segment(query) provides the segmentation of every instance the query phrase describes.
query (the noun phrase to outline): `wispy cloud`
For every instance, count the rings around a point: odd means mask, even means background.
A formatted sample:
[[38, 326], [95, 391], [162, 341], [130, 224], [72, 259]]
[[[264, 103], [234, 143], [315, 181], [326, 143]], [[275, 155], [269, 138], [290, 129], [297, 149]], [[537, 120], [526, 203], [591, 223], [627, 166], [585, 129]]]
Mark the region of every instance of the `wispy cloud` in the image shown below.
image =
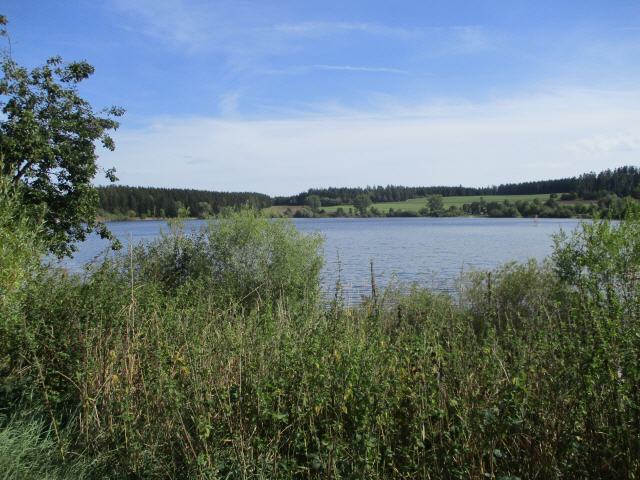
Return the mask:
[[216, 51], [226, 54], [232, 63], [241, 63], [244, 58], [254, 59], [308, 48], [320, 39], [333, 35], [363, 35], [381, 37], [406, 44], [408, 48], [417, 48], [424, 45], [440, 53], [472, 53], [484, 50], [491, 46], [490, 35], [480, 26], [448, 26], [423, 28], [363, 22], [328, 21], [304, 21], [293, 23], [273, 23], [265, 8], [253, 5], [249, 10], [245, 4], [237, 2], [196, 2], [192, 0], [111, 0], [112, 4], [124, 17], [124, 25], [132, 31], [137, 31], [156, 40], [188, 52]]
[[492, 44], [490, 35], [483, 27], [476, 25], [464, 25], [442, 26], [424, 28], [394, 26], [372, 23], [348, 22], [301, 22], [290, 24], [281, 24], [274, 27], [276, 31], [291, 35], [307, 37], [321, 37], [339, 34], [362, 34], [392, 38], [396, 40], [412, 41], [429, 44], [433, 48], [439, 52], [450, 53], [472, 53], [482, 51], [490, 48]]
[[141, 31], [145, 35], [183, 47], [191, 48], [207, 43], [209, 38], [208, 29], [208, 23], [211, 19], [213, 12], [209, 9], [203, 9], [194, 4], [188, 3], [184, 0], [112, 0], [113, 4], [116, 9], [137, 20], [130, 28]]
[[404, 75], [409, 74], [410, 71], [391, 67], [367, 66], [345, 65], [314, 64], [316, 65], [296, 65], [288, 67], [280, 68], [263, 69], [259, 70], [260, 73], [276, 75], [295, 75], [304, 74], [319, 70], [351, 73], [365, 73], [398, 74]]
[[240, 99], [240, 92], [236, 91], [227, 92], [220, 97], [219, 103], [219, 107], [222, 115], [226, 117], [231, 117], [237, 115], [238, 111], [238, 106]]
[[321, 70], [343, 71], [350, 72], [384, 73], [401, 74], [406, 74], [410, 72], [398, 68], [380, 67], [354, 66], [352, 65], [321, 65], [312, 65], [311, 68]]
[[319, 22], [307, 21], [296, 23], [275, 25], [274, 29], [283, 33], [308, 36], [323, 36], [336, 33], [355, 32], [392, 37], [406, 38], [419, 35], [421, 30], [416, 29], [390, 26], [372, 23], [352, 22]]
[[640, 136], [636, 131], [636, 134], [628, 132], [608, 132], [598, 134], [583, 138], [569, 144], [567, 148], [572, 151], [579, 153], [594, 154], [608, 154], [618, 152], [636, 152], [640, 152]]

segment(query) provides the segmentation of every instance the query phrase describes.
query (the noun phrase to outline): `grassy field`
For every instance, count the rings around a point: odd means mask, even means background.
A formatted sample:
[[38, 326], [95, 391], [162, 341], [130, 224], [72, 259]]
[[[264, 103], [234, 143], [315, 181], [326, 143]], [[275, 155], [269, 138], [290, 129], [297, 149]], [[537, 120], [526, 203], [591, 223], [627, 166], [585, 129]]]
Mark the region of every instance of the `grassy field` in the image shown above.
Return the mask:
[[[501, 195], [479, 196], [459, 196], [443, 197], [444, 207], [448, 209], [451, 205], [461, 207], [463, 204], [478, 201], [482, 198], [487, 202], [496, 201], [501, 202], [505, 200], [513, 201], [522, 200], [532, 201], [536, 198], [544, 202], [549, 198], [549, 194], [536, 194], [532, 195]], [[391, 208], [397, 210], [418, 211], [426, 206], [426, 198], [420, 197], [401, 202], [394, 202], [374, 203], [373, 206], [381, 211], [386, 212]], [[323, 207], [326, 212], [334, 212], [341, 206], [347, 212], [349, 208], [353, 208], [352, 205], [345, 204], [339, 206]]]

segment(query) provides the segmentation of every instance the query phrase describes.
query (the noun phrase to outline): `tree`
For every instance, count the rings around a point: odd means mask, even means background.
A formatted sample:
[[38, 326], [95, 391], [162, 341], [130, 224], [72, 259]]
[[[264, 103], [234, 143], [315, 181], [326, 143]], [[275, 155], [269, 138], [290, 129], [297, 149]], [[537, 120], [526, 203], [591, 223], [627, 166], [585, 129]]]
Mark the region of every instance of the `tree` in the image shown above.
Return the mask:
[[[104, 238], [111, 238], [105, 225], [97, 221], [98, 194], [92, 182], [98, 171], [96, 141], [109, 150], [116, 148], [108, 132], [117, 128], [119, 123], [114, 119], [124, 113], [124, 109], [112, 107], [97, 114], [89, 103], [78, 95], [77, 85], [94, 74], [94, 68], [85, 61], [64, 63], [60, 57], [52, 57], [42, 66], [29, 70], [18, 66], [6, 52], [2, 61], [0, 85], [0, 105], [3, 115], [0, 121], [0, 172], [20, 191], [21, 201], [28, 207], [38, 207], [42, 213], [44, 232], [50, 251], [60, 256], [68, 255], [75, 250], [73, 242], [85, 240], [87, 234], [95, 230]], [[111, 181], [117, 180], [113, 168], [105, 171], [106, 178]], [[6, 25], [6, 18], [0, 15], [0, 25]]]
[[315, 195], [311, 195], [307, 196], [305, 203], [313, 212], [317, 212], [320, 209], [321, 205], [321, 200], [319, 196], [314, 194]]
[[354, 199], [353, 204], [358, 211], [360, 215], [363, 215], [372, 203], [370, 196], [367, 194], [362, 193], [357, 195]]
[[430, 195], [427, 199], [427, 206], [430, 216], [437, 216], [441, 214], [444, 208], [444, 205], [442, 195]]
[[209, 218], [212, 214], [212, 210], [211, 206], [212, 205], [207, 202], [199, 202], [198, 205], [198, 217], [202, 219]]

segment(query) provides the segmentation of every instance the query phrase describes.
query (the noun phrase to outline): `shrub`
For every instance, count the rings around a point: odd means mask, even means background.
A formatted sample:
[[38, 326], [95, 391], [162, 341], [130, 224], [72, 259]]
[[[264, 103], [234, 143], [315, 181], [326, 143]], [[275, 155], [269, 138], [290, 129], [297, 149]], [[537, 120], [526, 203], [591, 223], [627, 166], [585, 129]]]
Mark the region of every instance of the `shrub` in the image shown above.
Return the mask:
[[640, 209], [630, 207], [624, 220], [614, 223], [609, 220], [582, 223], [579, 229], [569, 234], [563, 232], [555, 237], [555, 249], [553, 258], [557, 275], [570, 289], [577, 304], [588, 307], [607, 308], [609, 312], [626, 316], [629, 321], [640, 319]]
[[296, 210], [296, 211], [293, 216], [296, 218], [312, 218], [315, 216], [313, 211], [307, 207], [303, 207], [303, 208]]
[[42, 231], [34, 221], [32, 215], [28, 215], [26, 209], [21, 205], [19, 195], [4, 178], [0, 176], [0, 304], [1, 322], [11, 316], [20, 303], [20, 298], [24, 291], [24, 286], [35, 270], [39, 268], [41, 256], [44, 251], [44, 245], [40, 238]]
[[522, 328], [525, 322], [536, 322], [541, 317], [554, 310], [558, 291], [557, 281], [549, 264], [540, 265], [534, 259], [528, 262], [523, 264], [514, 262], [508, 263], [492, 272], [472, 272], [468, 274], [463, 296], [470, 313], [473, 317], [476, 328], [483, 331], [489, 326], [500, 329], [507, 325], [518, 328]]
[[30, 284], [40, 271], [40, 260], [45, 251], [44, 244], [40, 237], [41, 230], [33, 220], [35, 216], [27, 213], [26, 209], [20, 205], [19, 194], [0, 176], [0, 414], [3, 405], [8, 404], [15, 391], [21, 392], [18, 386], [28, 382], [27, 375], [14, 376], [15, 371], [13, 366], [22, 364], [21, 360], [28, 355], [29, 346], [33, 341], [24, 319], [24, 306], [27, 301]]
[[157, 282], [166, 290], [173, 290], [188, 284], [214, 293], [226, 302], [238, 302], [248, 306], [257, 303], [275, 304], [279, 301], [298, 302], [306, 299], [313, 301], [318, 292], [322, 257], [320, 252], [321, 238], [316, 235], [306, 235], [299, 233], [289, 220], [270, 220], [249, 209], [220, 219], [210, 221], [206, 229], [187, 234], [181, 226], [175, 226], [158, 240], [135, 247], [130, 260], [125, 254], [120, 259], [120, 265], [124, 267], [127, 278], [131, 274], [125, 270], [133, 266], [138, 283]]

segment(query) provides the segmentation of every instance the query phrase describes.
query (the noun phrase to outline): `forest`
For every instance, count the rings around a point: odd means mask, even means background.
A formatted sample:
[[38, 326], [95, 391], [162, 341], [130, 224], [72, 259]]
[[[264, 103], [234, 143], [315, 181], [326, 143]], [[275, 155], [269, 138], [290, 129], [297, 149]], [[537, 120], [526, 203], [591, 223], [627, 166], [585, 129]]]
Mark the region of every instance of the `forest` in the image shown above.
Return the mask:
[[273, 205], [304, 205], [307, 197], [314, 194], [320, 197], [322, 206], [332, 206], [352, 203], [359, 194], [368, 195], [373, 202], [396, 202], [418, 197], [426, 197], [430, 195], [455, 196], [470, 196], [552, 194], [572, 193], [578, 198], [590, 200], [596, 199], [613, 192], [620, 197], [633, 196], [640, 199], [640, 168], [633, 166], [625, 166], [613, 170], [609, 169], [596, 173], [592, 172], [566, 178], [503, 184], [496, 186], [478, 188], [458, 186], [409, 187], [396, 185], [357, 187], [335, 187], [309, 190], [289, 197], [273, 197]]
[[[525, 202], [486, 202], [475, 206], [471, 200], [466, 207], [438, 212], [434, 215], [426, 211], [399, 210], [383, 213], [389, 216], [429, 216], [482, 215], [497, 217], [520, 216], [542, 216], [552, 217], [587, 216], [597, 211], [608, 210], [612, 204], [618, 212], [624, 212], [619, 200], [625, 197], [640, 198], [640, 168], [633, 166], [625, 166], [612, 170], [605, 170], [597, 174], [592, 172], [569, 178], [504, 184], [496, 186], [479, 188], [455, 186], [410, 187], [393, 185], [366, 187], [335, 187], [315, 189], [288, 197], [282, 196], [271, 197], [265, 194], [252, 192], [224, 192], [188, 189], [112, 185], [98, 188], [99, 202], [99, 215], [105, 219], [190, 217], [205, 218], [218, 214], [229, 208], [249, 207], [259, 209], [275, 206], [298, 206], [309, 205], [311, 199], [319, 199], [319, 207], [333, 207], [341, 205], [355, 205], [364, 195], [373, 203], [400, 202], [416, 198], [440, 195], [444, 197], [471, 196], [556, 194], [552, 200], [545, 203]], [[578, 200], [598, 201], [592, 205], [569, 204], [565, 202]], [[366, 212], [368, 216], [378, 216], [382, 214], [374, 208]], [[306, 210], [297, 212], [298, 216], [310, 216]], [[344, 209], [338, 211], [337, 216], [349, 215]], [[566, 203], [554, 201], [556, 197]]]
[[111, 185], [98, 188], [100, 209], [99, 213], [106, 217], [115, 216], [147, 218], [189, 216], [204, 218], [217, 214], [228, 207], [235, 207], [246, 206], [259, 209], [271, 206], [271, 199], [268, 195], [250, 192], [220, 192], [189, 189], [119, 186]]

